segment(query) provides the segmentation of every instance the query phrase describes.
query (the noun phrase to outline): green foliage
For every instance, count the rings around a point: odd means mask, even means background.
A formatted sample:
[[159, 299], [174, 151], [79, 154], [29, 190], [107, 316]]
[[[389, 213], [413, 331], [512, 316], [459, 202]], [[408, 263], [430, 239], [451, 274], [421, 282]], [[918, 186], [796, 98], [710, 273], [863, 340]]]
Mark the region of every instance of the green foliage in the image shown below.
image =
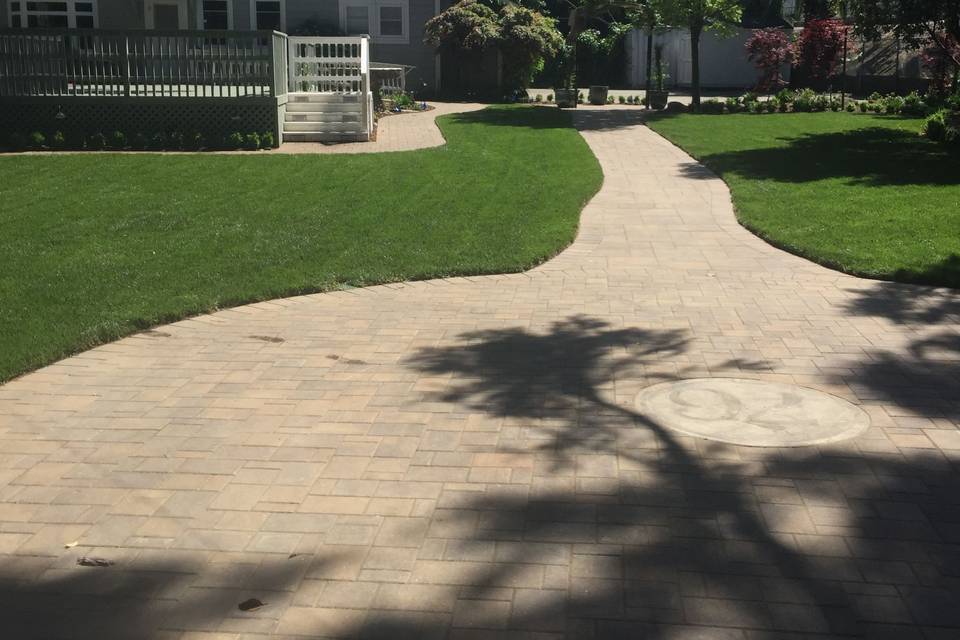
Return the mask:
[[55, 149], [64, 149], [66, 146], [66, 137], [62, 131], [55, 131], [51, 136], [49, 140], [50, 146]]
[[43, 149], [46, 145], [46, 136], [42, 132], [38, 131], [30, 132], [29, 138], [29, 142], [30, 148], [35, 149]]
[[97, 132], [87, 138], [87, 147], [92, 150], [102, 150], [106, 148], [107, 144], [106, 136], [101, 132]]
[[939, 142], [948, 142], [948, 137], [955, 137], [955, 133], [953, 136], [948, 136], [948, 132], [952, 128], [956, 131], [956, 127], [950, 127], [949, 113], [946, 109], [941, 109], [928, 117], [924, 122], [921, 129], [921, 134], [931, 140]]
[[233, 132], [228, 135], [224, 142], [225, 146], [230, 149], [240, 149], [244, 144], [244, 135], [239, 132]]
[[276, 146], [276, 141], [273, 132], [268, 131], [261, 134], [261, 147], [265, 149], [269, 149]]
[[442, 50], [457, 52], [464, 50], [483, 50], [495, 43], [500, 33], [497, 15], [495, 11], [478, 0], [461, 0], [426, 22], [424, 26], [424, 43]]
[[166, 148], [167, 144], [167, 137], [165, 133], [158, 131], [151, 136], [150, 141], [150, 148], [154, 150], [162, 150]]
[[247, 133], [244, 139], [244, 148], [247, 150], [259, 150], [261, 142], [259, 134], [255, 132]]
[[127, 138], [126, 134], [120, 131], [114, 131], [110, 134], [109, 145], [112, 149], [116, 149], [120, 150], [126, 148], [127, 144]]

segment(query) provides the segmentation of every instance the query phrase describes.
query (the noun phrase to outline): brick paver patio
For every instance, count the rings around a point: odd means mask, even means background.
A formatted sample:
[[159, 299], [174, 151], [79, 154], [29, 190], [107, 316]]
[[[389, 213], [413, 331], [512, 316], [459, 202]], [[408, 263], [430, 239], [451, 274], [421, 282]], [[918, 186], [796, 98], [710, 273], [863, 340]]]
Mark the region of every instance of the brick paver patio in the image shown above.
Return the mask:
[[[860, 280], [812, 265], [765, 244], [737, 225], [725, 184], [639, 123], [636, 109], [577, 110], [576, 123], [604, 166], [604, 188], [584, 210], [579, 240], [558, 258], [528, 273], [393, 285], [267, 302], [180, 322], [80, 354], [0, 387], [0, 589], [3, 638], [246, 638], [276, 636], [419, 638], [790, 638], [830, 636], [955, 638], [960, 631], [960, 485], [955, 466], [960, 450], [960, 298], [956, 293]], [[873, 426], [853, 442], [798, 449], [745, 448], [678, 436], [634, 409], [635, 395], [663, 379], [732, 376], [795, 383], [831, 392], [863, 406]], [[243, 612], [237, 605], [252, 598], [265, 604]]]

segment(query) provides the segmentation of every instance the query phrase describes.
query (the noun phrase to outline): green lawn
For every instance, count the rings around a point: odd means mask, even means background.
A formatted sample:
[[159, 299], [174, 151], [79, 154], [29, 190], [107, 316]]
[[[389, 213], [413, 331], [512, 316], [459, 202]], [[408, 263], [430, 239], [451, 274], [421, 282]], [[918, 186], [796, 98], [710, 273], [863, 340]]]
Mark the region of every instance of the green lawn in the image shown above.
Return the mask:
[[729, 185], [741, 223], [771, 243], [825, 265], [866, 277], [960, 287], [960, 155], [919, 137], [920, 120], [841, 113], [760, 115], [685, 115], [657, 118], [650, 126], [720, 174]]
[[0, 381], [80, 350], [157, 324], [232, 305], [281, 296], [392, 281], [524, 270], [554, 255], [574, 239], [581, 208], [600, 187], [603, 173], [586, 144], [570, 125], [569, 115], [554, 108], [504, 107], [439, 119], [448, 143], [445, 147], [411, 152], [346, 156], [91, 154], [0, 157]]

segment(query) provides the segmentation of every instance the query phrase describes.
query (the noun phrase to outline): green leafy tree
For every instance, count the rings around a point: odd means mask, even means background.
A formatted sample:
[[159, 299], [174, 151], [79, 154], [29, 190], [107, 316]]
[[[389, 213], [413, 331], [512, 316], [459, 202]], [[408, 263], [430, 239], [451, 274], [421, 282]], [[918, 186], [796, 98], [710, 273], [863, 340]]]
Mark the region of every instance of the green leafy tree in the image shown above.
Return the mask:
[[528, 87], [534, 74], [543, 69], [545, 59], [557, 55], [563, 48], [564, 40], [557, 28], [556, 20], [531, 9], [511, 2], [500, 9], [498, 17], [499, 30], [498, 43], [503, 58], [502, 73], [507, 89], [524, 89]]
[[512, 90], [527, 87], [534, 73], [543, 67], [544, 57], [555, 56], [563, 47], [563, 38], [557, 29], [556, 20], [520, 4], [495, 2], [496, 10], [480, 0], [461, 0], [425, 23], [425, 43], [461, 58], [461, 63], [458, 68], [462, 67], [464, 53], [479, 52], [495, 47], [499, 49], [503, 57], [502, 69], [505, 88]]
[[712, 31], [722, 35], [730, 35], [739, 24], [742, 16], [742, 3], [738, 0], [653, 0], [654, 6], [664, 23], [673, 26], [681, 26], [689, 30], [691, 45], [691, 77], [693, 105], [699, 106], [701, 102], [700, 59], [700, 40], [704, 31]]

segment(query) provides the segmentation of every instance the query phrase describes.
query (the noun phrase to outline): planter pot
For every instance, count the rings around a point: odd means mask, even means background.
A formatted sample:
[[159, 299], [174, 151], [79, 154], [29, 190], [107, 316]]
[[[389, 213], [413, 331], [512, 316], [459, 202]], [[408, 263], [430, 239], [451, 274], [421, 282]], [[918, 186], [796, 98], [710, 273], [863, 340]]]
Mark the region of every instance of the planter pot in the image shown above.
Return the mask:
[[669, 91], [663, 91], [651, 90], [646, 94], [650, 108], [659, 110], [666, 107], [669, 97]]
[[603, 105], [607, 104], [609, 86], [590, 86], [588, 99], [591, 105]]
[[576, 108], [577, 106], [578, 91], [574, 89], [566, 89], [558, 88], [554, 90], [556, 103], [559, 108]]

